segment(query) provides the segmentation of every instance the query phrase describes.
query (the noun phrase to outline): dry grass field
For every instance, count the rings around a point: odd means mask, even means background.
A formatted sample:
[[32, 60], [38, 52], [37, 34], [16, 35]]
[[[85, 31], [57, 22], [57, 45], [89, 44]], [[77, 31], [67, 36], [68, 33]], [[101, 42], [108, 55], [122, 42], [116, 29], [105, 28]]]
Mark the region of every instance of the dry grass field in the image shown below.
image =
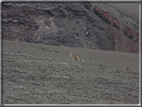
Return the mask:
[[[53, 46], [47, 45], [26, 43], [22, 42], [10, 41], [3, 40], [2, 55], [2, 67], [3, 93], [3, 104], [138, 104], [139, 102], [139, 54], [119, 52], [99, 50], [95, 50], [78, 48], [57, 46]], [[72, 62], [69, 56], [69, 51], [71, 51], [80, 58], [81, 62], [74, 61]]]

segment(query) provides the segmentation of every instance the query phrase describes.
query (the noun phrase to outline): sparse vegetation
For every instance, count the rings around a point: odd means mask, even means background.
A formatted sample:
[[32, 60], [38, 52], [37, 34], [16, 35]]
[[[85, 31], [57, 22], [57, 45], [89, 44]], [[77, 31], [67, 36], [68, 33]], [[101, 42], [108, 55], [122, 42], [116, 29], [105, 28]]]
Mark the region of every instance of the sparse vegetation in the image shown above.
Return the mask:
[[[7, 41], [3, 40], [3, 54], [2, 58], [3, 66], [3, 103], [6, 104], [138, 104], [139, 98], [139, 85], [138, 54], [126, 53], [109, 51], [95, 50], [78, 48], [59, 46], [44, 45], [38, 44], [27, 43], [12, 41]], [[72, 62], [69, 56], [69, 52], [72, 50], [82, 61], [79, 62], [75, 61]]]

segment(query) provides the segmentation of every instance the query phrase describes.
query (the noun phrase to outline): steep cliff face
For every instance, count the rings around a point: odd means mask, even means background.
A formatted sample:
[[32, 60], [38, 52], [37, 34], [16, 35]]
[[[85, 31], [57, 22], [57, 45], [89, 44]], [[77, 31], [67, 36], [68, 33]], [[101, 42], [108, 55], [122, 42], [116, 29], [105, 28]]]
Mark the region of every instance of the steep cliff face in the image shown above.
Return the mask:
[[[113, 16], [110, 12], [104, 10], [98, 6], [91, 3], [2, 3], [2, 21], [3, 39], [9, 40], [24, 41], [22, 42], [40, 43], [50, 45], [59, 45], [74, 47], [86, 48], [97, 49], [110, 50], [126, 52], [131, 52], [138, 53], [139, 37], [137, 29], [137, 23], [132, 25], [135, 25], [135, 29], [130, 28], [130, 24], [122, 23], [125, 21], [120, 20], [120, 17]], [[117, 12], [120, 14], [122, 13]], [[126, 22], [129, 23], [129, 21]]]

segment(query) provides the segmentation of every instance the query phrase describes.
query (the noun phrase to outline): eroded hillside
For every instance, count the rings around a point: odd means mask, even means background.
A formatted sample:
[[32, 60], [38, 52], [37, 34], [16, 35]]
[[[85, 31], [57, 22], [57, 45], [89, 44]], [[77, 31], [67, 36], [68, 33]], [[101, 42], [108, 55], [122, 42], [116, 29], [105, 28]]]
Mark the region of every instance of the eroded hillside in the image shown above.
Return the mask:
[[89, 48], [93, 49], [112, 50], [116, 51], [129, 52], [138, 53], [139, 45], [138, 23], [139, 22], [131, 17], [120, 12], [106, 4], [92, 3], [64, 3], [59, 3], [2, 3], [2, 9], [3, 39], [8, 40], [13, 40], [34, 43], [40, 43], [50, 45], [67, 46], [72, 47]]

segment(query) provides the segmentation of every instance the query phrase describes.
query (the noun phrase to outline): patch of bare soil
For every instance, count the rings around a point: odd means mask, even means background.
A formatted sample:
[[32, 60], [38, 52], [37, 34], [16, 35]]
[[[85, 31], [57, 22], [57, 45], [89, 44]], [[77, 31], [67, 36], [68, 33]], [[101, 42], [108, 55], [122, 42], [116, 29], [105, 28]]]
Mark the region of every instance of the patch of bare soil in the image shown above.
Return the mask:
[[[3, 70], [3, 104], [138, 104], [139, 102], [139, 62], [139, 54], [108, 51], [87, 49], [56, 46], [45, 45], [37, 44], [25, 43], [13, 41], [7, 41], [3, 40], [3, 57], [2, 55], [3, 66], [2, 64]], [[79, 62], [74, 61], [72, 62], [69, 56], [70, 51], [79, 56], [81, 61]]]

